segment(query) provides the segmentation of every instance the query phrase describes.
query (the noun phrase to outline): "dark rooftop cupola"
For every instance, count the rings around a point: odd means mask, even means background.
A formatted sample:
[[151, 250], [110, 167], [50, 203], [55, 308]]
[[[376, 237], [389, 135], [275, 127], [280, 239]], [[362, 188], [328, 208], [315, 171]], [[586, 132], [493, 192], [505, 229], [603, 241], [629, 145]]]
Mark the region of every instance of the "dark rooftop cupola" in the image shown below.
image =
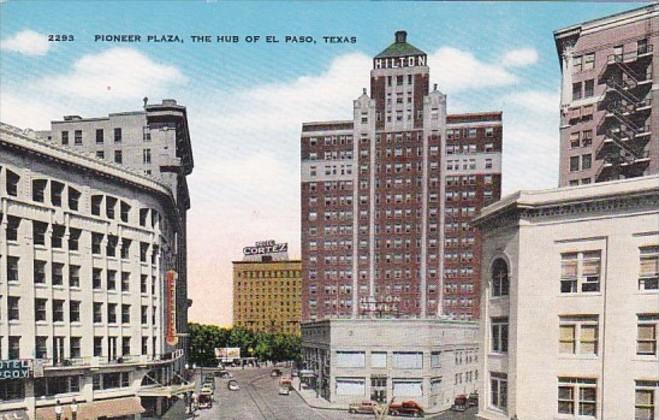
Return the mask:
[[423, 51], [415, 47], [407, 42], [407, 32], [403, 30], [395, 31], [395, 42], [390, 45], [382, 52], [375, 56], [375, 58], [383, 58], [407, 56], [426, 55]]

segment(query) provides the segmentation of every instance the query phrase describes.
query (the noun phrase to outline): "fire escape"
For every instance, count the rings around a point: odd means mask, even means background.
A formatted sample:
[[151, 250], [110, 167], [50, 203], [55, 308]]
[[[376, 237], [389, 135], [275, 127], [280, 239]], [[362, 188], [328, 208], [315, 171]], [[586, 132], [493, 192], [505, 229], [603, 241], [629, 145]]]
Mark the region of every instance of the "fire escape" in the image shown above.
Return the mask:
[[603, 140], [596, 151], [595, 159], [603, 161], [595, 176], [596, 182], [642, 176], [649, 163], [649, 155], [645, 147], [650, 139], [651, 132], [649, 121], [652, 107], [650, 89], [652, 85], [652, 45], [639, 43], [635, 52], [612, 54], [607, 57], [607, 63], [598, 76], [598, 83], [606, 85], [603, 99], [599, 103], [599, 110], [605, 111], [597, 127], [597, 134], [603, 136]]

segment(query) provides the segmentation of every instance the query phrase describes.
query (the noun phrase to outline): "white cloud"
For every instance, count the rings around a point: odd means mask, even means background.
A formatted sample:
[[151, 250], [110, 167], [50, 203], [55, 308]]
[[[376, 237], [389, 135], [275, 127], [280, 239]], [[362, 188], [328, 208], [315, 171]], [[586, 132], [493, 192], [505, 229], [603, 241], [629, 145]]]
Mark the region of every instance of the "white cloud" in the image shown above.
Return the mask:
[[504, 103], [508, 103], [525, 108], [528, 112], [536, 114], [541, 113], [549, 114], [554, 113], [558, 116], [560, 101], [559, 91], [554, 92], [546, 91], [526, 90], [528, 91], [515, 92], [504, 96]]
[[516, 76], [499, 63], [488, 63], [480, 60], [473, 54], [469, 52], [450, 47], [443, 47], [428, 56], [428, 64], [431, 70], [431, 78], [439, 84], [439, 89], [445, 93], [454, 93], [459, 91], [489, 87], [510, 85], [518, 81]]
[[165, 93], [173, 85], [184, 84], [188, 81], [178, 68], [170, 65], [158, 63], [136, 50], [128, 48], [112, 48], [97, 54], [86, 55], [76, 61], [71, 72], [63, 75], [46, 77], [39, 81], [38, 86], [47, 91], [64, 95], [92, 99], [114, 100], [150, 96], [157, 97]]
[[520, 49], [512, 50], [506, 53], [503, 57], [503, 65], [510, 67], [519, 67], [531, 65], [536, 63], [538, 59], [538, 54], [536, 50], [532, 48], [522, 48]]
[[31, 30], [24, 30], [17, 33], [13, 36], [0, 41], [0, 49], [7, 51], [33, 56], [39, 56], [44, 55], [48, 52], [50, 45], [47, 39], [47, 36]]

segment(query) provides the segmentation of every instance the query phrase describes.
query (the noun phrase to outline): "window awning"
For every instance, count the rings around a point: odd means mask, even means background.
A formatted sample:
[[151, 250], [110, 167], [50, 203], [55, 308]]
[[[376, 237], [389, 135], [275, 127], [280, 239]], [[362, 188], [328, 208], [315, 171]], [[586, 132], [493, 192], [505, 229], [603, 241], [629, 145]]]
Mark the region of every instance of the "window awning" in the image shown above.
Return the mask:
[[[137, 397], [126, 397], [107, 400], [103, 400], [84, 403], [78, 403], [77, 420], [94, 420], [98, 417], [114, 417], [125, 416], [143, 413], [145, 410]], [[36, 420], [56, 420], [55, 406], [36, 408]], [[67, 404], [62, 406], [62, 418], [72, 418], [71, 406]]]
[[196, 387], [196, 383], [192, 382], [193, 383], [176, 385], [166, 386], [143, 387], [138, 391], [138, 395], [142, 397], [163, 397], [170, 398], [174, 396], [183, 394], [189, 392], [193, 392]]

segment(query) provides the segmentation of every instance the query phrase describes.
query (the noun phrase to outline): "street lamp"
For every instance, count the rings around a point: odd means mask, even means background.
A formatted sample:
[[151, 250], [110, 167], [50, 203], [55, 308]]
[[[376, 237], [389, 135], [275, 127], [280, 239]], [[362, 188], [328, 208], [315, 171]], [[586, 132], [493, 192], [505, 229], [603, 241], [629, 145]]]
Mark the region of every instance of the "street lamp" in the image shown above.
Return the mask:
[[56, 400], [56, 405], [54, 409], [56, 417], [56, 420], [61, 420], [62, 415], [63, 411], [62, 407], [60, 404], [60, 400]]
[[76, 401], [75, 398], [73, 398], [71, 406], [70, 406], [72, 414], [72, 420], [77, 420], [77, 414], [78, 406]]

